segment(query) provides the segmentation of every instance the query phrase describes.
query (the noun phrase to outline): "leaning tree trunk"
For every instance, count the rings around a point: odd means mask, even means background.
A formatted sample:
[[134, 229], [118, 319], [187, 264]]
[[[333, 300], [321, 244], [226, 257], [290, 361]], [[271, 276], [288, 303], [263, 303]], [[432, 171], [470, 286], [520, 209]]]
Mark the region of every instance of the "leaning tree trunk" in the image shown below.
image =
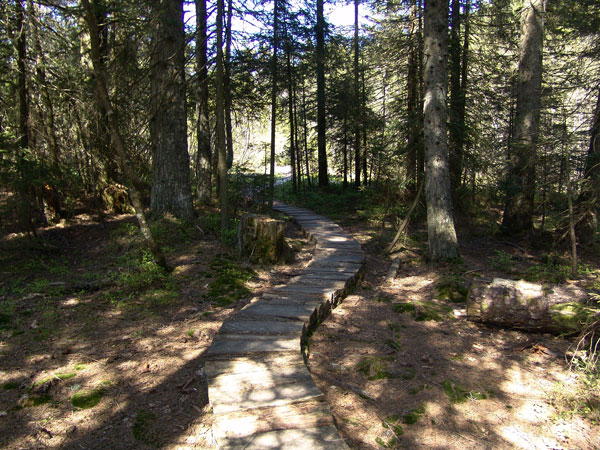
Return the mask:
[[572, 286], [557, 286], [551, 287], [524, 281], [516, 281], [497, 278], [490, 283], [483, 281], [475, 281], [470, 289], [467, 301], [467, 316], [469, 320], [500, 326], [531, 331], [572, 334], [581, 332], [591, 323], [599, 317], [600, 309], [587, 305], [590, 296], [582, 289]]
[[166, 271], [173, 269], [167, 263], [163, 253], [155, 240], [147, 222], [142, 202], [142, 197], [137, 187], [140, 183], [135, 172], [131, 169], [131, 165], [128, 159], [124, 141], [119, 131], [119, 126], [111, 102], [106, 84], [103, 64], [101, 60], [100, 43], [97, 20], [94, 9], [88, 0], [81, 0], [86, 12], [85, 18], [90, 32], [91, 54], [92, 63], [96, 84], [96, 98], [99, 110], [108, 120], [107, 124], [110, 135], [124, 174], [127, 180], [131, 200], [139, 226], [147, 246], [151, 252], [157, 264]]
[[542, 63], [543, 44], [545, 0], [529, 0], [524, 3], [521, 20], [521, 34], [515, 134], [510, 150], [509, 172], [507, 182], [507, 199], [503, 217], [502, 226], [505, 231], [516, 233], [532, 229], [534, 208], [536, 151], [539, 129], [541, 102]]
[[446, 0], [428, 0], [425, 10], [425, 46], [424, 51], [426, 58], [424, 78], [425, 88], [424, 113], [425, 171], [425, 185], [427, 208], [427, 218], [430, 258], [435, 261], [451, 259], [458, 257], [458, 244], [453, 220], [448, 161], [448, 150], [446, 132], [446, 117], [448, 38], [447, 30], [448, 14], [448, 4]]

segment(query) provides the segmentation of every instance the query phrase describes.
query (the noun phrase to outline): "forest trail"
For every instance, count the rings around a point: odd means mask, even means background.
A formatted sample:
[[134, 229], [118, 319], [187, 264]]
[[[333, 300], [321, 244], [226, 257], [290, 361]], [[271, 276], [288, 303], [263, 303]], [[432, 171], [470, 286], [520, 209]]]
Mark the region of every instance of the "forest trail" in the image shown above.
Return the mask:
[[305, 343], [316, 327], [353, 286], [361, 271], [364, 255], [359, 243], [331, 220], [304, 209], [276, 203], [273, 208], [292, 217], [316, 243], [315, 255], [303, 272], [285, 285], [277, 286], [257, 298], [224, 322], [208, 351], [205, 367], [208, 380], [209, 400], [213, 410], [213, 430], [220, 449], [339, 449], [348, 448], [338, 433], [329, 406], [325, 403], [323, 394], [314, 383], [305, 362], [306, 352]]

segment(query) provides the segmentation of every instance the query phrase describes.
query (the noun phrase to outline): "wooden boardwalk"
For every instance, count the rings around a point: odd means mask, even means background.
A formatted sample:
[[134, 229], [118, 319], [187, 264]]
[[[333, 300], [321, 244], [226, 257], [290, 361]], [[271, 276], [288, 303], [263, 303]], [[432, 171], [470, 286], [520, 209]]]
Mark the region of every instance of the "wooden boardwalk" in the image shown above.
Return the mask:
[[276, 203], [274, 209], [293, 217], [316, 244], [315, 253], [310, 263], [302, 273], [283, 286], [277, 286], [252, 301], [223, 324], [209, 349], [205, 366], [208, 382], [209, 400], [213, 410], [213, 431], [220, 449], [344, 449], [348, 448], [337, 432], [331, 413], [322, 393], [314, 383], [306, 365], [304, 344], [309, 335], [337, 304], [357, 280], [363, 263], [364, 255], [358, 242], [329, 219], [307, 210]]

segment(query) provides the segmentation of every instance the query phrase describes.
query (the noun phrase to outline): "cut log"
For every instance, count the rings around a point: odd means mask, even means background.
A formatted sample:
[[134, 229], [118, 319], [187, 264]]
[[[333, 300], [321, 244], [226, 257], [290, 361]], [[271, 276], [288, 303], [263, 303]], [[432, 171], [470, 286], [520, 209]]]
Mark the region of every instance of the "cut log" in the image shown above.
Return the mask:
[[575, 286], [545, 286], [520, 280], [518, 281], [496, 278], [491, 283], [481, 280], [474, 281], [469, 292], [467, 300], [467, 318], [473, 321], [530, 331], [548, 332], [558, 334], [575, 334], [580, 332], [600, 314], [600, 309], [590, 304], [590, 295], [584, 290]]
[[265, 216], [257, 215], [245, 215], [240, 221], [238, 232], [238, 249], [241, 255], [249, 257], [251, 260], [263, 263], [275, 263], [289, 256], [290, 252], [284, 238], [285, 222]]

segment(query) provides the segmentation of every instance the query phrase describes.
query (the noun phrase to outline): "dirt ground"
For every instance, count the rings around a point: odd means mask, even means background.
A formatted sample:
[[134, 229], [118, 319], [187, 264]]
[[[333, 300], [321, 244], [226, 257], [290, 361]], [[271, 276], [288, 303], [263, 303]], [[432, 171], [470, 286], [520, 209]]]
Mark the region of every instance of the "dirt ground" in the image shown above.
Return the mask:
[[[82, 449], [209, 448], [206, 381], [203, 369], [205, 352], [222, 322], [233, 312], [272, 284], [280, 284], [297, 273], [310, 258], [312, 246], [295, 226], [289, 223], [285, 234], [300, 248], [294, 264], [271, 266], [238, 262], [234, 249], [226, 246], [196, 223], [179, 235], [178, 226], [168, 230], [162, 244], [169, 262], [177, 268], [166, 281], [139, 265], [138, 239], [133, 216], [77, 214], [63, 224], [39, 230], [40, 241], [13, 231], [5, 210], [0, 250], [0, 449], [42, 449], [51, 448]], [[252, 275], [244, 284], [248, 295], [230, 305], [221, 306], [210, 297], [210, 288], [221, 267], [214, 262], [233, 261], [233, 271], [253, 270]]]
[[[521, 246], [499, 243], [490, 239], [462, 235], [461, 255], [464, 263], [460, 266], [433, 267], [423, 262], [424, 247], [408, 245], [400, 255], [402, 263], [396, 278], [386, 283], [390, 262], [369, 245], [371, 239], [364, 228], [353, 227], [353, 231], [368, 253], [362, 285], [340, 305], [315, 333], [311, 345], [310, 368], [314, 378], [330, 405], [340, 432], [352, 448], [363, 449], [398, 448], [457, 449], [600, 449], [600, 429], [598, 422], [600, 391], [597, 384], [584, 394], [592, 399], [595, 421], [567, 411], [560, 400], [581, 396], [581, 381], [576, 373], [570, 372], [566, 356], [572, 353], [575, 339], [486, 327], [466, 320], [465, 304], [436, 300], [440, 280], [457, 273], [486, 278], [511, 275], [495, 270], [492, 263], [498, 255], [514, 254], [515, 264], [537, 257]], [[430, 320], [417, 321], [411, 312], [404, 312], [396, 306], [405, 302], [438, 304], [443, 315], [438, 321]]]
[[[209, 418], [203, 362], [205, 352], [223, 320], [273, 283], [279, 284], [298, 273], [310, 258], [311, 247], [296, 228], [288, 225], [287, 234], [301, 248], [296, 263], [274, 267], [237, 261], [234, 251], [219, 241], [199, 222], [183, 230], [178, 224], [163, 224], [163, 243], [169, 262], [178, 267], [168, 279], [155, 275], [139, 252], [134, 219], [131, 215], [77, 214], [64, 223], [41, 230], [41, 243], [10, 228], [10, 209], [4, 204], [0, 250], [0, 447], [10, 449], [87, 449], [210, 448]], [[492, 259], [515, 254], [524, 265], [530, 256], [511, 246], [499, 244], [486, 237], [476, 239], [462, 236], [462, 266], [432, 267], [423, 260], [424, 242], [406, 244], [397, 278], [386, 283], [390, 261], [382, 256], [371, 228], [355, 223], [345, 227], [364, 245], [367, 255], [363, 281], [316, 331], [310, 345], [310, 368], [316, 382], [326, 396], [341, 433], [353, 449], [404, 448], [487, 448], [600, 449], [600, 428], [589, 419], [557, 407], [557, 399], [577, 392], [578, 380], [565, 361], [574, 340], [484, 327], [466, 321], [464, 305], [436, 299], [436, 287], [443, 276], [495, 276]], [[225, 260], [235, 273], [253, 273], [244, 280], [245, 296], [230, 305], [221, 304], [212, 290]], [[411, 311], [402, 312], [402, 302], [428, 302], [440, 305], [438, 320], [417, 321]]]

